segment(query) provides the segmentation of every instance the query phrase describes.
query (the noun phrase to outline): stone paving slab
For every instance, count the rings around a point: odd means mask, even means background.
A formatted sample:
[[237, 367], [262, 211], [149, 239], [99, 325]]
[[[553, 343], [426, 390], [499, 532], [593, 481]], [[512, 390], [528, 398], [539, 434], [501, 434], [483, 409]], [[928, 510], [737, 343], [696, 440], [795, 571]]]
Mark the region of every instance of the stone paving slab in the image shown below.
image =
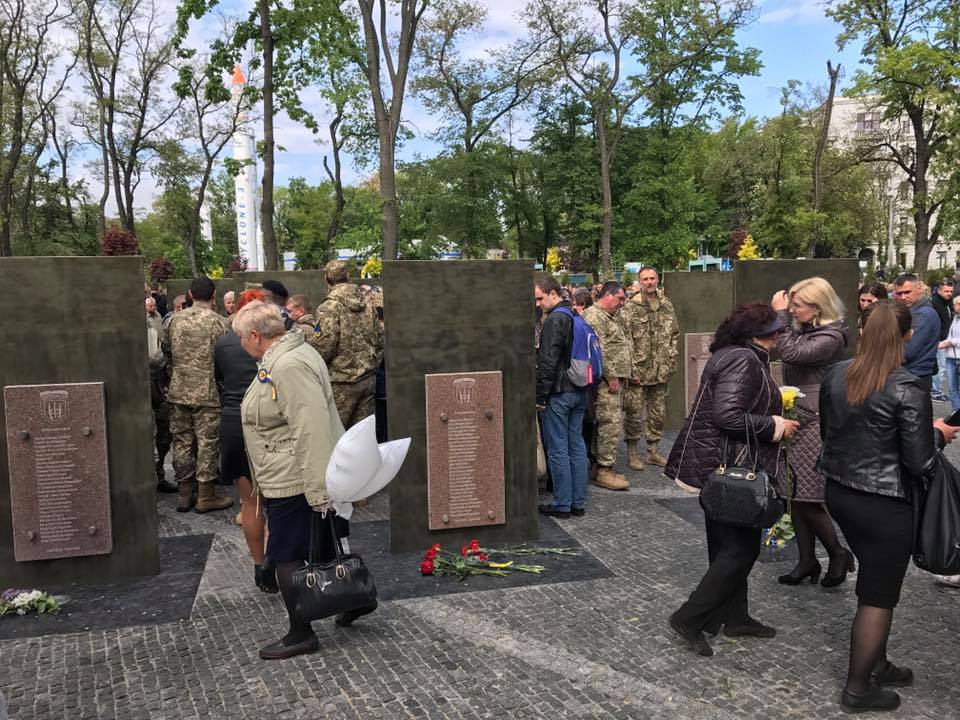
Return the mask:
[[[852, 581], [830, 592], [818, 586], [786, 588], [775, 582], [790, 562], [759, 563], [750, 578], [751, 612], [780, 630], [773, 640], [715, 638], [713, 659], [691, 655], [667, 628], [666, 618], [685, 598], [707, 567], [703, 532], [656, 501], [689, 497], [650, 469], [639, 473], [625, 470], [633, 488], [624, 494], [591, 488], [587, 516], [556, 522], [612, 572], [613, 576], [586, 581], [387, 601], [349, 630], [327, 621], [313, 624], [322, 643], [318, 654], [275, 663], [260, 662], [256, 650], [285, 632], [285, 615], [278, 597], [262, 595], [253, 587], [251, 562], [232, 511], [204, 515], [176, 513], [169, 497], [158, 501], [162, 536], [215, 534], [190, 617], [170, 623], [0, 641], [0, 689], [7, 696], [12, 718], [459, 718], [838, 718], [843, 715], [836, 704], [845, 671], [849, 626], [856, 604]], [[960, 719], [960, 593], [937, 584], [929, 574], [910, 568], [890, 641], [891, 658], [915, 669], [916, 685], [903, 690], [904, 705], [890, 718], [930, 720]], [[376, 497], [355, 515], [355, 523], [386, 518], [386, 497]]]

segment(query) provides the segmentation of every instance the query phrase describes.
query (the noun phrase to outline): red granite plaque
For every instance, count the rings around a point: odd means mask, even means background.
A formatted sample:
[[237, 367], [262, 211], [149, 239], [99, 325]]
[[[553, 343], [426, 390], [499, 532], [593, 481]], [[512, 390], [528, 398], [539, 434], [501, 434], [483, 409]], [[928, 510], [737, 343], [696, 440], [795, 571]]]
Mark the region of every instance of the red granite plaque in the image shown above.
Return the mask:
[[502, 374], [496, 371], [426, 375], [426, 411], [429, 526], [431, 530], [505, 524], [505, 495]]
[[685, 384], [686, 416], [693, 412], [693, 407], [705, 366], [711, 355], [709, 348], [714, 338], [714, 333], [688, 333], [684, 334]]
[[54, 385], [17, 385], [4, 387], [5, 420], [8, 455], [15, 561], [24, 561], [105, 554], [112, 552], [112, 538], [104, 396], [104, 383], [78, 383]]

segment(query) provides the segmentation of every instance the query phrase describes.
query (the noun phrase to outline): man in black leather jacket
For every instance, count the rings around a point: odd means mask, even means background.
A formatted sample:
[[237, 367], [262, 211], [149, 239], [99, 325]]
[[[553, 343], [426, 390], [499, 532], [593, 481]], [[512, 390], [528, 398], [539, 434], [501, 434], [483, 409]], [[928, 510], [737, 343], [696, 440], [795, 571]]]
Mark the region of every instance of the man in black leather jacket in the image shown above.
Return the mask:
[[587, 389], [575, 386], [567, 376], [573, 337], [573, 320], [565, 313], [555, 311], [560, 307], [570, 307], [570, 302], [563, 299], [560, 285], [553, 277], [543, 276], [535, 282], [535, 296], [538, 307], [545, 313], [537, 356], [536, 399], [538, 410], [543, 412], [543, 439], [553, 485], [553, 498], [550, 504], [540, 506], [540, 513], [558, 517], [582, 516], [585, 512], [588, 472], [586, 448], [582, 432], [583, 419], [587, 406]]

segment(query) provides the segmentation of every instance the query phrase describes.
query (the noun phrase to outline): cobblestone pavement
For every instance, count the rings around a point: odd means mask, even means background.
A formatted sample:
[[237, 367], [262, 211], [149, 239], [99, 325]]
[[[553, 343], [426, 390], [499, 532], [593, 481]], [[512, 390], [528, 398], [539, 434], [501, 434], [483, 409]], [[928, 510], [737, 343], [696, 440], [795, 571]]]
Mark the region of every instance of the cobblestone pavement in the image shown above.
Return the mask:
[[[608, 579], [388, 602], [351, 629], [336, 628], [332, 622], [314, 623], [322, 648], [321, 653], [272, 664], [258, 660], [257, 649], [286, 631], [279, 599], [261, 594], [253, 587], [247, 550], [229, 512], [208, 515], [176, 514], [172, 497], [160, 497], [162, 534], [216, 533], [191, 617], [178, 623], [0, 642], [0, 684], [13, 718], [386, 718], [839, 718], [836, 702], [845, 669], [849, 624], [856, 605], [852, 581], [832, 592], [813, 585], [784, 589], [774, 579], [788, 568], [782, 563], [757, 564], [750, 581], [752, 614], [780, 630], [775, 640], [714, 639], [715, 657], [692, 656], [667, 629], [666, 618], [698, 581], [706, 565], [705, 542], [699, 530], [654, 500], [684, 494], [658, 473], [626, 471], [633, 489], [621, 494], [591, 488], [587, 516], [559, 522], [617, 575]], [[890, 657], [916, 671], [915, 687], [902, 690], [904, 705], [893, 717], [939, 720], [960, 718], [960, 593], [937, 585], [931, 577], [911, 567], [894, 623]], [[386, 498], [378, 497], [354, 517], [358, 521], [386, 518]]]

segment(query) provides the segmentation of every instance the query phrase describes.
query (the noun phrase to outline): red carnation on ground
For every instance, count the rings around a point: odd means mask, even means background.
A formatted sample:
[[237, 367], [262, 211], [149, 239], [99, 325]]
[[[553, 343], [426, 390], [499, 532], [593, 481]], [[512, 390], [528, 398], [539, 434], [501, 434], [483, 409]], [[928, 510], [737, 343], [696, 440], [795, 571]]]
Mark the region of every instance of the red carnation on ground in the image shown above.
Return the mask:
[[431, 547], [431, 548], [426, 551], [425, 556], [426, 560], [432, 561], [438, 556], [438, 551]]
[[433, 575], [435, 568], [432, 560], [427, 559], [420, 563], [420, 571], [421, 575]]

